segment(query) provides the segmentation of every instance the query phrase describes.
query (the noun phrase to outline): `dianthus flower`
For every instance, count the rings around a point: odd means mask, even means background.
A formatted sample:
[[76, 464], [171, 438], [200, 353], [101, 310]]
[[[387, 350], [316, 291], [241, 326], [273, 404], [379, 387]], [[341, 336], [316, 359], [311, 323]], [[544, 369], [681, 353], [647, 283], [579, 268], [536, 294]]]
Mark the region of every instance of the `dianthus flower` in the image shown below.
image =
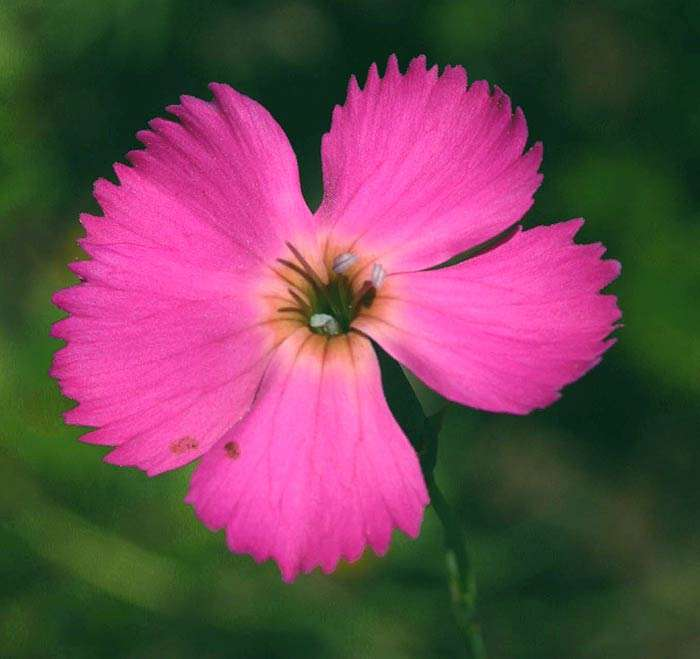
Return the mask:
[[[561, 389], [599, 362], [619, 315], [615, 297], [599, 293], [620, 272], [617, 262], [602, 260], [603, 246], [573, 244], [582, 219], [522, 231], [518, 226], [540, 183], [541, 144], [526, 151], [526, 119], [502, 91], [480, 80], [468, 86], [463, 67], [427, 68], [424, 56], [413, 60], [404, 75], [392, 55], [382, 78], [373, 64], [363, 90], [351, 77], [345, 105], [334, 107], [331, 129], [322, 139], [323, 201], [313, 214], [302, 197], [295, 155], [283, 131], [263, 106], [223, 84], [212, 84], [213, 101], [183, 96], [180, 104], [167, 108], [179, 121], [156, 119], [137, 136], [146, 148], [128, 153], [131, 166], [115, 164], [118, 185], [99, 179], [94, 192], [105, 216], [80, 216], [87, 235], [79, 243], [91, 259], [69, 264], [82, 282], [55, 294], [54, 303], [71, 314], [54, 325], [53, 335], [68, 342], [55, 356], [52, 372], [65, 394], [80, 403], [65, 414], [67, 422], [96, 428], [82, 437], [85, 442], [115, 447], [105, 461], [158, 474], [200, 459], [186, 499], [209, 529], [225, 529], [230, 550], [277, 561], [285, 581], [317, 567], [332, 572], [340, 558], [355, 561], [369, 544], [381, 556], [388, 548], [394, 527], [415, 538], [428, 497], [418, 458], [385, 402], [373, 340], [428, 385], [452, 401], [485, 410], [523, 414], [555, 402]], [[511, 229], [499, 244], [453, 266], [444, 262]]]

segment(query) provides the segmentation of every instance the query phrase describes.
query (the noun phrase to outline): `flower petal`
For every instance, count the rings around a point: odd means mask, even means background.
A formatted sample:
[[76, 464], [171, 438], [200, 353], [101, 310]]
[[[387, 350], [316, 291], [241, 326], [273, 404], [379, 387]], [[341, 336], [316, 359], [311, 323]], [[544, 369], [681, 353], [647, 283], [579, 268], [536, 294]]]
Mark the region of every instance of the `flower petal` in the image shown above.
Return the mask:
[[572, 240], [584, 220], [574, 220], [518, 232], [507, 242], [482, 255], [448, 268], [389, 276], [373, 307], [355, 321], [353, 326], [365, 332], [427, 384], [451, 400], [485, 410], [523, 414], [556, 401], [563, 386], [575, 380], [599, 362], [602, 353], [614, 342], [606, 339], [620, 316], [615, 297], [598, 293], [620, 273], [619, 262], [600, 259], [605, 250], [601, 244], [575, 245]]
[[405, 75], [400, 73], [395, 55], [390, 58], [383, 79], [372, 65], [363, 91], [351, 77], [345, 105], [335, 107], [330, 132], [324, 136], [322, 146], [324, 197], [317, 214], [332, 235], [334, 242], [348, 251], [373, 254], [390, 271], [420, 269], [436, 265], [491, 238], [520, 220], [533, 202], [533, 195], [540, 183], [541, 144], [522, 155], [528, 137], [525, 119], [519, 108], [512, 112], [509, 98], [497, 87], [492, 94], [486, 81], [476, 81], [467, 88], [466, 73], [462, 67], [447, 67], [439, 77], [436, 67], [426, 70], [425, 56], [412, 60]]
[[187, 500], [210, 530], [225, 529], [230, 550], [250, 554], [258, 561], [274, 558], [287, 582], [319, 565], [325, 573], [333, 571], [341, 556], [352, 562], [359, 558], [368, 543], [379, 555], [388, 550], [392, 529], [397, 527], [413, 538], [418, 534], [424, 508], [428, 499], [417, 456], [390, 413], [383, 396], [378, 363], [368, 340], [351, 333], [328, 340], [301, 329], [276, 350], [251, 412], [207, 453], [194, 473]]
[[150, 129], [136, 134], [147, 148], [128, 153], [133, 168], [118, 164], [114, 167], [121, 185], [117, 186], [103, 180], [96, 182], [95, 194], [105, 213], [106, 221], [93, 221], [88, 227], [87, 243], [126, 242], [171, 249], [177, 258], [202, 259], [209, 265], [217, 264], [224, 268], [246, 269], [253, 260], [278, 252], [281, 244], [311, 230], [314, 222], [301, 193], [295, 155], [282, 129], [262, 106], [226, 85], [212, 83], [214, 99], [210, 102], [187, 96], [181, 97], [181, 103], [167, 108], [180, 122], [158, 119], [150, 121]]
[[269, 275], [268, 262], [285, 248], [284, 241], [307, 235], [315, 223], [301, 195], [295, 157], [283, 132], [263, 107], [226, 86], [214, 84], [212, 103], [184, 96], [181, 105], [170, 108], [181, 123], [155, 119], [139, 136], [147, 148], [128, 155], [134, 166], [114, 165], [120, 185], [98, 180], [94, 190], [105, 217], [81, 216], [88, 235], [79, 242], [92, 260], [72, 263], [70, 267], [85, 282], [56, 294], [53, 301], [72, 315], [56, 324], [52, 334], [69, 342], [56, 354], [52, 371], [65, 394], [80, 403], [65, 415], [67, 422], [97, 427], [84, 441], [119, 447], [106, 460], [122, 465], [135, 465], [153, 474], [179, 466], [201, 455], [248, 410], [272, 349], [281, 338], [265, 321], [267, 309], [259, 293]]
[[[54, 297], [55, 303], [71, 311], [72, 315], [54, 325], [53, 335], [68, 341], [68, 345], [56, 353], [51, 373], [58, 381], [64, 394], [78, 401], [79, 405], [65, 414], [66, 422], [98, 428], [83, 437], [86, 442], [120, 447], [107, 456], [106, 460], [115, 464], [137, 466], [152, 475], [178, 467], [200, 456], [248, 410], [276, 339], [268, 326], [260, 323], [257, 311], [252, 303], [241, 296], [194, 300], [138, 291], [124, 291], [88, 282], [59, 292]], [[186, 288], [189, 280], [184, 279], [180, 282]]]

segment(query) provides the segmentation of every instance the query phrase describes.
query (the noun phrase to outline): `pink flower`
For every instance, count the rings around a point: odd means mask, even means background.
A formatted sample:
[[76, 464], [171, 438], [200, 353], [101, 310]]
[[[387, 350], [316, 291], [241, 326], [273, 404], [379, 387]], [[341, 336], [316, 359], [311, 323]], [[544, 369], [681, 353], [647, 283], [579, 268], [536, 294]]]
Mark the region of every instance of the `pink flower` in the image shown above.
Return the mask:
[[277, 561], [285, 581], [317, 567], [332, 572], [341, 557], [355, 561], [369, 544], [379, 555], [387, 551], [394, 527], [415, 538], [428, 498], [417, 457], [386, 405], [371, 338], [433, 388], [453, 401], [485, 410], [523, 414], [556, 401], [562, 388], [598, 363], [620, 314], [614, 297], [598, 292], [619, 274], [619, 263], [602, 260], [603, 246], [573, 244], [582, 219], [515, 232], [505, 242], [456, 266], [432, 268], [514, 226], [530, 207], [540, 180], [541, 144], [524, 151], [528, 129], [521, 109], [512, 110], [508, 97], [481, 80], [468, 86], [463, 67], [426, 68], [425, 57], [415, 58], [403, 76], [393, 55], [382, 79], [373, 64], [363, 91], [351, 77], [346, 104], [334, 108], [331, 129], [322, 139], [324, 199], [313, 215], [301, 195], [295, 156], [283, 131], [263, 107], [227, 86], [213, 83], [211, 103], [187, 96], [169, 110], [180, 122], [156, 119], [138, 137], [147, 148], [129, 153], [130, 166], [115, 164], [118, 185], [99, 179], [94, 190], [105, 217], [80, 216], [87, 235], [79, 242], [91, 259], [70, 264], [82, 283], [54, 294], [54, 302], [71, 314], [54, 325], [53, 335], [68, 342], [55, 356], [52, 374], [78, 406], [66, 413], [66, 422], [95, 427], [82, 440], [115, 447], [105, 459], [112, 464], [138, 467], [153, 476], [200, 458], [186, 499], [210, 530], [225, 529], [230, 550]]

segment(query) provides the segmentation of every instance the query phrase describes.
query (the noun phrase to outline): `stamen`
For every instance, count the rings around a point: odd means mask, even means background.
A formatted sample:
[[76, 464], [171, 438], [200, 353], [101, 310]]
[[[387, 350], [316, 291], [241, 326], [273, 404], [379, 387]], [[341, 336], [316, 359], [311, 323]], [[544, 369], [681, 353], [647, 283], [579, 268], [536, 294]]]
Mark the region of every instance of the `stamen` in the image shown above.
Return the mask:
[[290, 242], [285, 242], [287, 246], [306, 272], [312, 277], [319, 286], [323, 286], [322, 280], [304, 257]]
[[281, 307], [277, 309], [278, 312], [283, 313], [292, 313], [301, 315], [302, 317], [306, 317], [307, 313], [303, 310], [296, 307], [287, 306], [285, 307]]
[[350, 268], [357, 260], [357, 256], [351, 253], [347, 252], [339, 255], [334, 258], [332, 268], [336, 274], [340, 274], [344, 272]]
[[375, 289], [379, 289], [386, 277], [386, 272], [381, 264], [376, 263], [372, 265], [371, 278], [371, 282]]
[[356, 296], [356, 301], [359, 303], [368, 292], [373, 288], [373, 283], [366, 279], [363, 283], [358, 292]]
[[365, 280], [359, 290], [355, 298], [352, 308], [352, 316], [356, 315], [359, 310], [363, 306], [369, 306], [376, 295], [376, 290], [371, 281]]
[[309, 320], [310, 327], [330, 336], [334, 336], [340, 334], [340, 327], [336, 319], [332, 315], [321, 313], [313, 314]]
[[301, 279], [297, 278], [282, 270], [276, 270], [277, 274], [286, 282], [288, 295], [287, 304], [278, 308], [278, 312], [287, 315], [289, 321], [295, 320], [294, 316], [300, 316], [312, 331], [320, 335], [335, 336], [351, 330], [353, 321], [362, 308], [369, 308], [376, 298], [377, 290], [383, 283], [388, 274], [380, 263], [373, 264], [369, 278], [365, 280], [359, 288], [355, 289], [354, 278], [344, 274], [360, 260], [352, 252], [343, 252], [334, 256], [330, 270], [322, 272], [326, 279], [322, 279], [302, 254], [289, 242], [285, 244], [292, 254], [292, 258], [278, 258], [277, 262], [297, 274]]
[[310, 307], [306, 300], [305, 300], [297, 293], [291, 288], [288, 288], [288, 292], [303, 311], [306, 313], [310, 312]]
[[299, 274], [311, 284], [315, 290], [320, 291], [319, 285], [315, 279], [308, 273], [302, 268], [294, 263], [285, 259], [279, 258], [276, 260], [281, 264], [291, 269]]

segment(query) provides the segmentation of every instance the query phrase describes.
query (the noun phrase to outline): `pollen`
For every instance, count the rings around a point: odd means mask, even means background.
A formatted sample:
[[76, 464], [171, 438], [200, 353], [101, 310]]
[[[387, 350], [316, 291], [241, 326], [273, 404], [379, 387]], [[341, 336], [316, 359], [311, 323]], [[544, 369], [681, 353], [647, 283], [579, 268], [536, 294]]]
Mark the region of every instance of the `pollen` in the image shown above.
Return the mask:
[[316, 334], [327, 337], [333, 337], [351, 331], [352, 323], [362, 310], [371, 306], [387, 274], [381, 265], [375, 263], [367, 274], [368, 278], [361, 277], [362, 270], [354, 267], [361, 262], [359, 255], [349, 252], [342, 252], [331, 260], [321, 259], [315, 269], [309, 261], [293, 244], [286, 243], [291, 254], [289, 258], [278, 258], [276, 262], [284, 268], [277, 272], [286, 285], [286, 291], [282, 296], [287, 302], [276, 308], [282, 319], [303, 324]]
[[386, 272], [381, 264], [376, 263], [372, 266], [371, 277], [371, 282], [375, 289], [379, 289], [383, 283], [386, 277]]
[[357, 260], [357, 256], [349, 252], [345, 252], [336, 257], [333, 261], [332, 270], [337, 274], [341, 274], [347, 271]]
[[340, 327], [338, 322], [332, 315], [321, 313], [319, 314], [313, 314], [309, 320], [309, 325], [312, 329], [320, 331], [330, 336], [334, 336], [340, 333]]

